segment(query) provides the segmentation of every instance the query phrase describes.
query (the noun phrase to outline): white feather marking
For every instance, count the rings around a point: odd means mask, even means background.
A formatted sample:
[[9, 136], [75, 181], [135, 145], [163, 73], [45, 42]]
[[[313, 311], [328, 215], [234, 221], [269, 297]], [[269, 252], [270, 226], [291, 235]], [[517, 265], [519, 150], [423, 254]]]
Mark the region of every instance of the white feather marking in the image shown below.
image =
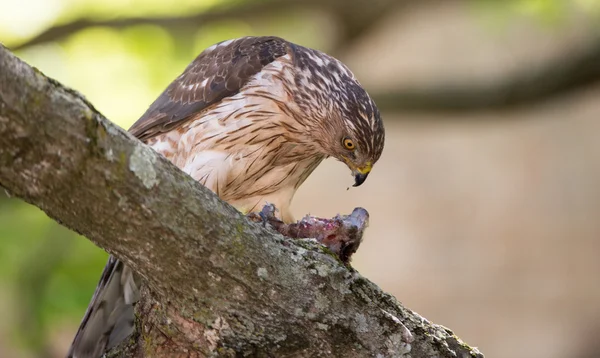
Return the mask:
[[345, 120], [344, 122], [345, 122], [347, 127], [349, 127], [352, 131], [356, 131], [356, 127], [353, 122], [349, 120]]
[[313, 56], [311, 55], [312, 60], [318, 65], [318, 66], [323, 67], [325, 64], [323, 60], [320, 56]]
[[333, 84], [330, 79], [330, 78], [325, 76], [322, 72], [317, 72], [318, 75], [328, 87], [332, 87], [333, 85]]
[[152, 146], [153, 149], [159, 153], [163, 154], [165, 156], [169, 155], [166, 153], [174, 153], [174, 149], [168, 141], [164, 140], [157, 140]]
[[182, 86], [183, 89], [187, 91], [193, 91], [195, 86], [197, 86], [197, 83], [193, 83], [191, 84], [190, 84]]
[[234, 41], [236, 40], [234, 39], [229, 39], [231, 40], [227, 40], [222, 42], [216, 45], [219, 47], [221, 47], [226, 46], [230, 44]]
[[222, 151], [210, 150], [205, 150], [199, 152], [186, 162], [182, 170], [188, 174], [194, 179], [199, 180], [205, 179], [203, 183], [206, 187], [215, 192], [221, 187], [222, 188], [232, 167], [232, 162], [228, 158], [228, 153]]
[[287, 61], [291, 60], [291, 58], [289, 54], [280, 57], [276, 60], [270, 63], [268, 67], [269, 68], [262, 69], [264, 70], [260, 72], [270, 71], [272, 71], [276, 72], [281, 71], [283, 67]]

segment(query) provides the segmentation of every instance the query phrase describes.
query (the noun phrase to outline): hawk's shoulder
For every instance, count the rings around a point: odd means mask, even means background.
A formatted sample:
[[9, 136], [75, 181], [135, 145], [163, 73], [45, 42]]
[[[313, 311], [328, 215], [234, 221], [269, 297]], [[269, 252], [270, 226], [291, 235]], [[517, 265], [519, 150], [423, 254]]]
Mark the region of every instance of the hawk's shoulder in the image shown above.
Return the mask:
[[181, 124], [195, 114], [227, 97], [234, 95], [256, 74], [262, 70], [265, 66], [291, 51], [290, 43], [280, 38], [272, 37], [247, 37], [221, 42], [206, 49], [186, 68], [182, 74], [173, 81], [129, 130], [134, 135], [144, 141], [169, 130]]

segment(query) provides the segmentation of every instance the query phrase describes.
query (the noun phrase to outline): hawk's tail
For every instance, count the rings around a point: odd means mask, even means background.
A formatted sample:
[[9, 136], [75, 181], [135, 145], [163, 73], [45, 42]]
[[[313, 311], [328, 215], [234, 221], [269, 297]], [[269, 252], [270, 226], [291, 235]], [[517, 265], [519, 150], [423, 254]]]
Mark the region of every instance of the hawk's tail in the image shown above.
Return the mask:
[[133, 304], [139, 299], [139, 286], [131, 269], [111, 255], [106, 265], [96, 289], [67, 355], [68, 358], [98, 358], [107, 350], [120, 343], [133, 332], [134, 319]]

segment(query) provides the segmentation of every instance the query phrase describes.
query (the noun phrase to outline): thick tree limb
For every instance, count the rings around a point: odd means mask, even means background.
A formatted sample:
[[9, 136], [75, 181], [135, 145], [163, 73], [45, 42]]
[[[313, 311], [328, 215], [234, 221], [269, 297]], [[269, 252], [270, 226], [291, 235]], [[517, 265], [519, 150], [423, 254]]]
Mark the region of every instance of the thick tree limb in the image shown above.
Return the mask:
[[305, 241], [286, 239], [253, 223], [155, 152], [104, 118], [80, 95], [47, 78], [0, 47], [0, 184], [15, 195], [41, 208], [51, 217], [85, 236], [127, 263], [146, 280], [141, 302], [137, 305], [137, 330], [130, 341], [112, 352], [113, 356], [157, 357], [218, 355], [283, 356], [340, 356], [483, 357], [480, 353], [464, 344], [448, 329], [432, 324], [417, 314], [401, 306], [395, 299], [355, 272], [348, 269], [319, 245]]

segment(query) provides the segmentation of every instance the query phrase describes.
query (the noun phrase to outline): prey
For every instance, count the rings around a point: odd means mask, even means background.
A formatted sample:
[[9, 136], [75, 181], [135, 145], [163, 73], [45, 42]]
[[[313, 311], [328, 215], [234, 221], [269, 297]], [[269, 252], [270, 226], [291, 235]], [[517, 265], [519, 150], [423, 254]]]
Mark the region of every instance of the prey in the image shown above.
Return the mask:
[[262, 222], [265, 226], [268, 224], [275, 230], [284, 236], [297, 239], [304, 238], [313, 238], [337, 255], [344, 264], [349, 264], [351, 257], [358, 249], [361, 243], [364, 232], [368, 226], [369, 218], [368, 212], [363, 208], [358, 207], [354, 209], [352, 213], [348, 215], [338, 215], [330, 219], [320, 218], [308, 215], [295, 223], [287, 224], [282, 221], [275, 216], [276, 209], [273, 204], [266, 204], [260, 212], [248, 214], [248, 218], [255, 222]]

